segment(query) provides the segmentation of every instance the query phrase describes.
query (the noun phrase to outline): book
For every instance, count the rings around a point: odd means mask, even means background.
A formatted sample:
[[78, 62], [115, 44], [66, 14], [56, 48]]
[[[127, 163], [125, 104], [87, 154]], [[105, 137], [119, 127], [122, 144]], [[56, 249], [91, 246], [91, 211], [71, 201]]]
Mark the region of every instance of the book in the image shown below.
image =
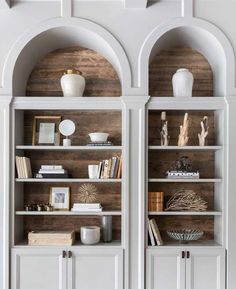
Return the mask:
[[16, 167], [18, 178], [21, 178], [20, 161], [20, 157], [18, 156], [16, 156]]
[[49, 245], [56, 245], [54, 246], [62, 245], [66, 245], [70, 246], [73, 245], [75, 238], [75, 232], [73, 231], [66, 231], [62, 232], [58, 231], [33, 231], [28, 233], [28, 244], [32, 246]]
[[66, 171], [63, 169], [51, 169], [47, 170], [43, 169], [40, 169], [38, 173], [45, 174], [64, 174]]
[[67, 172], [63, 174], [43, 174], [39, 173], [35, 174], [35, 178], [58, 178], [56, 179], [63, 178], [61, 179], [65, 178], [69, 178], [71, 177]]
[[73, 206], [74, 210], [76, 208], [81, 208], [79, 209], [83, 208], [86, 208], [97, 209], [101, 208], [101, 203], [74, 203]]
[[151, 245], [154, 246], [156, 245], [154, 237], [151, 226], [150, 221], [151, 220], [147, 219], [148, 230], [149, 234], [150, 242], [151, 240]]
[[102, 178], [105, 179], [109, 178], [109, 160], [105, 160], [104, 163], [104, 168]]
[[102, 164], [102, 162], [99, 163], [98, 173], [97, 177], [98, 179], [101, 178]]
[[151, 219], [150, 222], [151, 228], [153, 232], [154, 236], [156, 240], [157, 245], [159, 246], [163, 245], [163, 241], [161, 237], [159, 229], [155, 220], [156, 219]]
[[25, 157], [16, 156], [16, 167], [18, 178], [32, 178], [32, 172], [30, 160], [29, 158]]
[[115, 167], [114, 174], [113, 178], [117, 178], [118, 172], [119, 167], [120, 159], [118, 156], [116, 162]]
[[112, 142], [108, 141], [104, 142], [90, 142], [86, 145], [89, 146], [111, 146], [114, 144]]
[[122, 158], [120, 158], [119, 166], [118, 171], [117, 178], [121, 178], [122, 174], [121, 176], [122, 172]]
[[74, 208], [74, 207], [70, 210], [73, 212], [91, 212], [95, 213], [98, 212], [102, 212], [103, 208], [102, 207], [100, 208], [84, 208], [78, 209], [80, 208]]
[[41, 170], [58, 170], [63, 169], [63, 166], [61, 165], [41, 165]]
[[112, 157], [112, 161], [110, 174], [110, 178], [114, 178], [114, 173], [116, 161], [116, 157]]

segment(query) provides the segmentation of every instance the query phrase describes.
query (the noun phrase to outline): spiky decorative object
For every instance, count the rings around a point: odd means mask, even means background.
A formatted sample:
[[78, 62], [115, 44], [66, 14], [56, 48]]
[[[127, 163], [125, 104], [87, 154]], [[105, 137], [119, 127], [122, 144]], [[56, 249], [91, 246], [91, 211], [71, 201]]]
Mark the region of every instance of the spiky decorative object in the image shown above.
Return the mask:
[[78, 191], [79, 192], [78, 197], [81, 203], [92, 203], [96, 202], [97, 198], [97, 188], [92, 184], [82, 184]]
[[202, 199], [197, 193], [192, 190], [189, 190], [181, 189], [177, 191], [176, 191], [173, 196], [169, 199], [166, 205], [166, 211], [206, 211], [207, 209], [207, 202]]

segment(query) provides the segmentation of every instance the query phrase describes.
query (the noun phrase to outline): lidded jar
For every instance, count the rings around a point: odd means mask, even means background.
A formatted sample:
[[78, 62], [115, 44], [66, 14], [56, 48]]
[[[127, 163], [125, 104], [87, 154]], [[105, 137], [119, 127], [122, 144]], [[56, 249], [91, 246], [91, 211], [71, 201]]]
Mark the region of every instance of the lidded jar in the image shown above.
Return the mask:
[[63, 93], [64, 97], [82, 97], [84, 92], [85, 86], [85, 79], [82, 75], [82, 72], [78, 70], [72, 69], [68, 69], [61, 78], [61, 86]]
[[173, 76], [172, 78], [173, 94], [176, 97], [190, 97], [192, 96], [192, 92], [193, 84], [194, 79], [192, 74], [188, 69], [184, 68], [179, 68]]

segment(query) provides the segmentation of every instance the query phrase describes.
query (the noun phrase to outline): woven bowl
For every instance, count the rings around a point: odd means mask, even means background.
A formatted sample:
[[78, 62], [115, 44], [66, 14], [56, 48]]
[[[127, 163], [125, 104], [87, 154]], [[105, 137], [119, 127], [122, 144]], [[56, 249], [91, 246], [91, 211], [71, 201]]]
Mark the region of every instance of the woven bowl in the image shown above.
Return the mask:
[[182, 243], [187, 243], [191, 241], [195, 241], [199, 239], [203, 236], [204, 232], [199, 230], [185, 229], [183, 230], [171, 230], [167, 231], [167, 235], [171, 238], [178, 241]]

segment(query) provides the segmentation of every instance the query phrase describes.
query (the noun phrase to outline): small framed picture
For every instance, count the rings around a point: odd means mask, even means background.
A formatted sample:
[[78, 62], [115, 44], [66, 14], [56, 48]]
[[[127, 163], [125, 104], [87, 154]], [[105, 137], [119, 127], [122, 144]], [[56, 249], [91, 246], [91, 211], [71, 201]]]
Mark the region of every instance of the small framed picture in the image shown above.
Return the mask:
[[59, 125], [63, 117], [59, 116], [36, 116], [34, 117], [33, 128], [32, 141], [32, 145], [60, 145], [60, 138]]
[[51, 187], [50, 194], [50, 203], [53, 208], [53, 210], [69, 210], [70, 208], [70, 188], [68, 187]]

